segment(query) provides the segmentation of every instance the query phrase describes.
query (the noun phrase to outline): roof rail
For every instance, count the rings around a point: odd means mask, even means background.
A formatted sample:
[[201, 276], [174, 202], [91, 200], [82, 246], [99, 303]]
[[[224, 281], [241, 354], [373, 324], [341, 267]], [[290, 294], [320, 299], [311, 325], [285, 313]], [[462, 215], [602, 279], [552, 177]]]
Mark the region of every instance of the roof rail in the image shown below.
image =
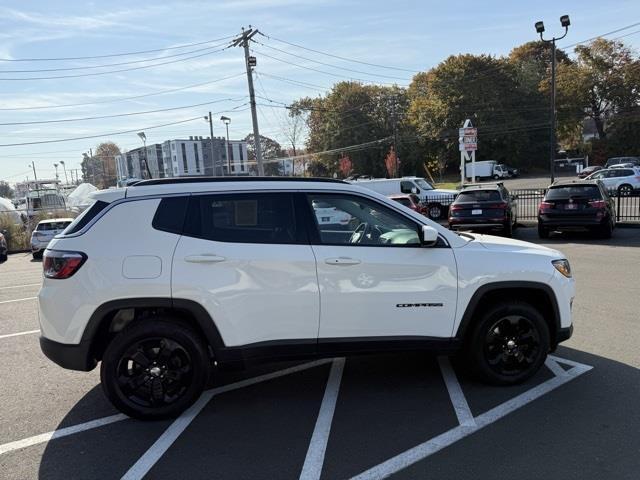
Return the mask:
[[146, 186], [177, 184], [202, 183], [244, 182], [258, 181], [260, 182], [265, 181], [280, 182], [284, 181], [297, 182], [315, 182], [338, 183], [343, 184], [348, 183], [341, 180], [328, 178], [302, 177], [267, 177], [249, 176], [227, 177], [199, 176], [197, 177], [175, 177], [155, 179], [144, 180], [137, 182], [131, 186], [136, 188]]

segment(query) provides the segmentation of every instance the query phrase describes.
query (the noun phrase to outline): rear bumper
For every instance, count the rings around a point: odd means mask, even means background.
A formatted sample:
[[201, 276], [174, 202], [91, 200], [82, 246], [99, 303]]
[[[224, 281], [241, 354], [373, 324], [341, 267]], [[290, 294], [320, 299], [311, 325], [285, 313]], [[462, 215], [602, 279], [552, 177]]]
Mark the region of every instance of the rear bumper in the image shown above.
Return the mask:
[[576, 218], [566, 217], [550, 218], [547, 216], [538, 216], [538, 223], [542, 226], [556, 228], [578, 228], [597, 227], [602, 225], [608, 217], [582, 217]]
[[96, 367], [97, 362], [90, 354], [90, 342], [86, 341], [78, 344], [65, 344], [53, 341], [42, 336], [40, 338], [40, 347], [45, 356], [55, 363], [64, 368], [74, 370], [85, 371], [89, 371]]

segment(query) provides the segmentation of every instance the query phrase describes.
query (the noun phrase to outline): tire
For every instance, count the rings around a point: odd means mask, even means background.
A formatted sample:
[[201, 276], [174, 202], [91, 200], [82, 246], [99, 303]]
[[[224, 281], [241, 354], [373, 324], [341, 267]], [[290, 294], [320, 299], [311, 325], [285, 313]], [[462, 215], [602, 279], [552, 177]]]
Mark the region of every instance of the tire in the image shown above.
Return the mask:
[[132, 417], [144, 420], [175, 418], [197, 400], [206, 386], [210, 376], [211, 364], [206, 345], [197, 333], [188, 327], [171, 319], [165, 318], [154, 318], [133, 322], [115, 337], [108, 346], [102, 358], [101, 371], [101, 380], [103, 391], [112, 404], [120, 411]]
[[628, 196], [632, 195], [633, 191], [633, 187], [628, 184], [624, 184], [618, 187], [618, 195], [621, 196]]
[[41, 251], [37, 251], [39, 252], [33, 252], [32, 255], [33, 259], [36, 260], [41, 260], [43, 257], [43, 252]]
[[442, 218], [444, 209], [442, 205], [439, 203], [431, 203], [427, 205], [427, 210], [428, 218], [432, 219], [433, 220], [438, 220]]
[[512, 301], [495, 305], [483, 314], [480, 320], [473, 329], [468, 344], [468, 356], [470, 369], [482, 381], [496, 385], [512, 385], [521, 383], [534, 375], [544, 363], [550, 348], [550, 338], [548, 326], [540, 312], [526, 302]]
[[8, 259], [8, 254], [6, 253], [2, 253], [4, 254], [0, 254], [0, 263], [6, 262]]
[[543, 226], [542, 227], [539, 223], [538, 226], [538, 235], [540, 239], [548, 239], [549, 237], [549, 230]]
[[611, 221], [607, 219], [607, 222], [598, 229], [596, 233], [597, 233], [598, 237], [604, 239], [610, 239], [612, 236], [613, 230], [613, 226]]
[[510, 220], [508, 220], [503, 229], [503, 235], [506, 237], [511, 238], [513, 235], [513, 225]]
[[500, 177], [497, 175], [493, 175], [493, 179], [498, 180]]

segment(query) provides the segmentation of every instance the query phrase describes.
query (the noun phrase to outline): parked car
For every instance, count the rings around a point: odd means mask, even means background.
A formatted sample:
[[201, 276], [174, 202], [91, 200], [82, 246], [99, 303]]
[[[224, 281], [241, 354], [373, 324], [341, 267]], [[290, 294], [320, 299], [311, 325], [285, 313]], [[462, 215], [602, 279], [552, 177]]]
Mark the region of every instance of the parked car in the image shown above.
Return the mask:
[[609, 158], [605, 164], [605, 168], [609, 168], [615, 165], [622, 164], [630, 163], [636, 166], [640, 166], [640, 158], [633, 156], [624, 156], [622, 157], [615, 157]]
[[510, 178], [517, 178], [519, 175], [519, 169], [516, 168], [505, 164], [501, 164], [502, 168], [507, 171], [507, 176]]
[[337, 209], [333, 206], [325, 202], [319, 201], [314, 201], [313, 207], [318, 224], [324, 226], [332, 226], [340, 228], [347, 227], [352, 219], [351, 215], [341, 210]]
[[578, 177], [581, 178], [585, 178], [594, 173], [598, 171], [603, 169], [603, 167], [598, 165], [594, 165], [585, 168], [580, 172], [578, 173]]
[[614, 192], [621, 196], [629, 196], [640, 191], [640, 167], [635, 167], [631, 168], [611, 168], [600, 170], [586, 177], [586, 180], [599, 180], [603, 183], [605, 188], [611, 192]]
[[450, 208], [449, 217], [449, 228], [453, 230], [498, 231], [509, 237], [511, 236], [517, 221], [517, 211], [515, 199], [502, 184], [482, 184], [468, 186], [462, 189]]
[[[47, 357], [65, 368], [89, 371], [100, 361], [101, 382], [107, 397], [122, 413], [145, 419], [175, 417], [195, 402], [216, 371], [214, 365], [243, 364], [247, 360], [341, 355], [408, 349], [463, 353], [474, 373], [486, 382], [509, 385], [523, 382], [541, 368], [549, 352], [572, 335], [571, 304], [576, 292], [568, 260], [556, 250], [502, 238], [455, 233], [373, 191], [337, 180], [231, 177], [204, 179], [200, 177], [147, 180], [125, 189], [111, 189], [93, 194], [97, 202], [51, 242], [43, 257], [44, 281], [38, 295], [41, 349]], [[338, 232], [317, 222], [314, 205], [326, 203], [354, 217], [358, 225], [352, 232]]]
[[0, 231], [0, 263], [7, 261], [8, 257], [8, 248], [7, 241], [5, 235], [6, 231], [2, 231], [1, 233]]
[[40, 221], [32, 233], [31, 238], [31, 248], [33, 259], [41, 259], [45, 250], [52, 239], [58, 234], [63, 232], [67, 226], [71, 224], [73, 220], [72, 218], [59, 218], [55, 219], [49, 219]]
[[426, 179], [418, 177], [401, 177], [403, 178], [364, 180], [355, 180], [350, 183], [370, 189], [387, 196], [401, 194], [415, 194], [420, 198], [420, 202], [426, 205], [428, 217], [434, 220], [438, 220], [446, 214], [448, 207], [454, 199], [458, 192], [457, 190], [443, 189], [435, 189]]
[[599, 180], [584, 180], [582, 181], [559, 181], [550, 186], [539, 206], [538, 219], [538, 233], [540, 238], [548, 238], [551, 231], [580, 231], [589, 230], [604, 238], [610, 238], [615, 227], [616, 223], [615, 205], [607, 190]]
[[428, 215], [426, 206], [422, 205], [418, 196], [414, 194], [408, 194], [406, 195], [392, 195], [387, 198], [389, 198], [419, 213], [424, 215]]

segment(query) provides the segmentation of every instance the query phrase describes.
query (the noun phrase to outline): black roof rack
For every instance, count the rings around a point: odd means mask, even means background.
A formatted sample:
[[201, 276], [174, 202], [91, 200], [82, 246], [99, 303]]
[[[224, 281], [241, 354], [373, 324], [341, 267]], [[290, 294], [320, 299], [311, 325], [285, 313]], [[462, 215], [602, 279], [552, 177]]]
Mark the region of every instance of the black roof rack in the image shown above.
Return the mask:
[[594, 185], [599, 183], [599, 179], [581, 179], [579, 180], [573, 179], [569, 180], [557, 180], [549, 187], [565, 186], [578, 185]]
[[267, 177], [249, 176], [227, 177], [200, 176], [196, 177], [175, 177], [155, 179], [144, 180], [137, 182], [130, 186], [135, 187], [173, 184], [206, 183], [231, 182], [266, 181], [273, 181], [312, 182], [338, 183], [343, 184], [348, 183], [341, 180], [328, 178], [302, 177]]

